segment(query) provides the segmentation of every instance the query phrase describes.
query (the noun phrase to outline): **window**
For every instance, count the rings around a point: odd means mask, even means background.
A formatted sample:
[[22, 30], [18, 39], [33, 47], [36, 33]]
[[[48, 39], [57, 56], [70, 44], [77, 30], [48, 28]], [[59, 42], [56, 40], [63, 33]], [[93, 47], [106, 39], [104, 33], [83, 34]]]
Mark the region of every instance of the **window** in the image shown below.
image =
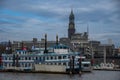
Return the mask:
[[58, 63], [58, 65], [61, 65], [61, 63]]
[[58, 56], [58, 59], [61, 59], [61, 56]]
[[7, 63], [5, 63], [4, 66], [7, 66]]
[[51, 61], [53, 59], [52, 55], [51, 57]]
[[11, 57], [9, 57], [9, 60], [11, 60]]
[[64, 65], [66, 65], [65, 61], [63, 64]]
[[49, 60], [48, 56], [47, 55], [47, 60]]
[[25, 67], [27, 67], [27, 63], [25, 63]]
[[61, 49], [62, 49], [61, 45], [60, 48]]
[[55, 57], [54, 55], [55, 59], [57, 59], [56, 56]]
[[36, 57], [36, 60], [38, 60], [38, 57]]
[[84, 67], [89, 67], [89, 64], [84, 64]]
[[11, 66], [10, 62], [9, 64], [9, 68]]
[[39, 57], [40, 62], [41, 61], [41, 57]]
[[28, 63], [28, 67], [30, 67], [30, 65], [32, 64]]
[[25, 57], [25, 60], [27, 60], [27, 57]]
[[63, 56], [63, 59], [67, 58], [65, 57], [67, 56]]
[[45, 57], [43, 57], [43, 60], [45, 60]]
[[31, 60], [31, 57], [29, 57], [29, 60]]

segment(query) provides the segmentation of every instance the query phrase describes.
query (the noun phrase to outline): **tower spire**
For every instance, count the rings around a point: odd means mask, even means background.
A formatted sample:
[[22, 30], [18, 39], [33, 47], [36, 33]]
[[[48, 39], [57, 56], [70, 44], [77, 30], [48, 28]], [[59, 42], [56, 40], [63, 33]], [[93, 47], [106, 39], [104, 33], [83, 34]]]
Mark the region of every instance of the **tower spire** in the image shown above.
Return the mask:
[[71, 7], [71, 14], [73, 14], [73, 9]]
[[69, 16], [69, 23], [68, 34], [68, 38], [71, 39], [71, 37], [75, 32], [75, 26], [74, 19], [75, 17], [74, 16], [73, 9], [71, 9], [71, 12]]
[[69, 23], [74, 23], [74, 16], [73, 9], [71, 9], [71, 12], [69, 18]]

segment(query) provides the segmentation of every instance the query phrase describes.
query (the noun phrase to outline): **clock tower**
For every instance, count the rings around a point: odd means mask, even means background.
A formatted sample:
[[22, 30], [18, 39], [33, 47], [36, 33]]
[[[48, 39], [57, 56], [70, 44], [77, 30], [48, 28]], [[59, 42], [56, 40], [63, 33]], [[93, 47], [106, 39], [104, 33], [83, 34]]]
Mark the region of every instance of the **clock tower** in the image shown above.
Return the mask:
[[73, 11], [72, 9], [69, 17], [69, 23], [68, 34], [68, 38], [71, 39], [71, 36], [75, 33], [75, 29], [74, 16]]

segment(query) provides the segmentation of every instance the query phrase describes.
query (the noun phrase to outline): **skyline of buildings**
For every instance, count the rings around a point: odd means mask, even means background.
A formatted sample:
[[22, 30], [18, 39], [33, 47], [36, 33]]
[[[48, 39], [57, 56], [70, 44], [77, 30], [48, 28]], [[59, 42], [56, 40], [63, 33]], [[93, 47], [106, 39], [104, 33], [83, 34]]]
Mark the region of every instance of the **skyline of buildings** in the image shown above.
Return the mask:
[[[90, 40], [88, 39], [89, 35], [89, 30], [85, 31], [87, 32], [80, 33], [76, 33], [76, 29], [78, 28], [76, 28], [74, 19], [75, 19], [73, 10], [72, 9], [69, 16], [68, 31], [66, 33], [69, 35], [66, 37], [58, 37], [60, 36], [56, 35], [56, 40], [52, 41], [49, 41], [47, 38], [47, 34], [44, 35], [44, 38], [41, 38], [41, 40], [36, 39], [38, 38], [33, 38], [33, 40], [29, 41], [23, 41], [25, 40], [19, 41], [21, 40], [17, 41], [13, 41], [12, 44], [10, 40], [6, 46], [6, 50], [7, 50], [9, 54], [11, 52], [12, 54], [12, 51], [21, 50], [26, 50], [31, 51], [35, 49], [35, 50], [51, 48], [53, 46], [58, 44], [62, 44], [67, 46], [73, 51], [77, 52], [81, 52], [82, 54], [91, 55], [92, 52], [95, 56], [102, 57], [105, 49], [106, 53], [107, 56], [112, 56], [117, 54], [118, 56], [118, 54], [119, 53], [115, 52], [115, 48], [114, 44], [111, 43], [107, 44], [103, 44], [99, 41], [94, 40]], [[9, 50], [10, 48], [11, 50], [11, 51]]]
[[68, 22], [68, 14], [70, 13], [71, 9], [72, 8], [74, 12], [76, 18], [75, 19], [76, 34], [77, 33], [81, 32], [82, 33], [87, 31], [87, 27], [89, 26], [89, 37], [87, 37], [91, 40], [97, 40], [103, 42], [101, 43], [113, 42], [116, 46], [120, 45], [120, 40], [119, 35], [120, 37], [119, 29], [120, 25], [119, 20], [120, 22], [119, 13], [120, 12], [118, 8], [119, 7], [117, 1], [110, 0], [102, 1], [90, 0], [92, 1], [86, 0], [75, 0], [77, 1], [70, 0], [60, 1], [52, 0], [54, 1], [44, 0], [46, 1], [42, 0], [41, 1], [37, 0], [35, 2], [31, 0], [27, 1], [22, 0], [20, 1], [10, 0], [12, 1], [6, 0], [2, 0], [0, 4], [1, 9], [0, 10], [0, 37], [0, 41], [6, 41], [11, 40], [11, 41], [15, 40], [16, 41], [27, 40], [25, 41], [30, 40], [33, 38], [38, 38], [39, 41], [43, 37], [46, 32], [48, 36], [48, 40], [55, 40], [56, 33], [57, 35], [58, 33], [59, 37], [67, 37]]

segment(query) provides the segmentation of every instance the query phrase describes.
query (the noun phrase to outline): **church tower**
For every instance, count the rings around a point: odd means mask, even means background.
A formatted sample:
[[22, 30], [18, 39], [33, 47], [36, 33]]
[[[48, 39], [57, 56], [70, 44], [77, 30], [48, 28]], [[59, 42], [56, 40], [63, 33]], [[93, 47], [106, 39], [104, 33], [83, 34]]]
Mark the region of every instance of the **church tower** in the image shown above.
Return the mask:
[[71, 36], [75, 33], [75, 29], [74, 16], [73, 11], [72, 9], [69, 17], [69, 23], [68, 34], [68, 38], [71, 39]]

